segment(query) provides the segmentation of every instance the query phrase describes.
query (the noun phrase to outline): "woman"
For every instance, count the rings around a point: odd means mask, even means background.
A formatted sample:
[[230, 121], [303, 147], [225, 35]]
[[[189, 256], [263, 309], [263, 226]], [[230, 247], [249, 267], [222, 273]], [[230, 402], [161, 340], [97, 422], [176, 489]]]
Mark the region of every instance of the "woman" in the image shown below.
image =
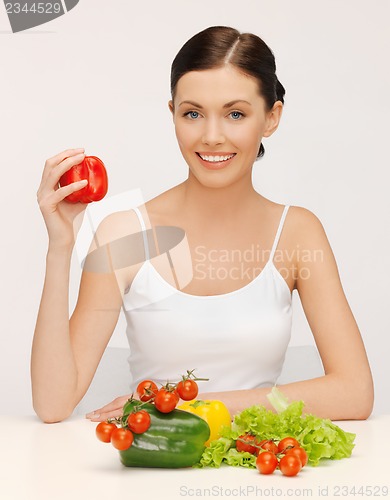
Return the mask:
[[[81, 182], [58, 189], [59, 176], [84, 158], [81, 150], [67, 150], [46, 161], [37, 198], [49, 233], [46, 275], [34, 338], [32, 354], [32, 381], [34, 409], [43, 421], [56, 423], [70, 415], [87, 390], [123, 307], [127, 318], [134, 386], [143, 378], [176, 379], [179, 374], [195, 367], [199, 376], [211, 378], [203, 397], [223, 400], [233, 414], [253, 404], [268, 404], [266, 395], [279, 376], [291, 332], [291, 295], [294, 288], [298, 292], [324, 366], [325, 376], [280, 386], [288, 398], [304, 400], [308, 412], [333, 419], [365, 419], [371, 414], [373, 402], [373, 382], [362, 339], [342, 289], [335, 261], [322, 225], [315, 215], [304, 208], [284, 206], [267, 199], [255, 190], [252, 183], [253, 162], [264, 154], [262, 140], [275, 132], [281, 118], [285, 90], [276, 77], [274, 56], [266, 44], [254, 34], [242, 34], [229, 27], [211, 27], [192, 37], [181, 49], [173, 62], [171, 76], [172, 98], [169, 102], [179, 146], [190, 171], [186, 180], [136, 209], [112, 214], [100, 224], [95, 240], [105, 249], [122, 240], [123, 253], [129, 252], [128, 266], [114, 266], [109, 252], [110, 271], [103, 273], [84, 267], [78, 300], [72, 316], [68, 321], [69, 268], [74, 241], [73, 221], [86, 205], [69, 205], [63, 198], [84, 186]], [[151, 249], [157, 227], [176, 227], [184, 231], [191, 262], [189, 279], [185, 256], [171, 257], [176, 252], [159, 252], [157, 240]], [[95, 422], [119, 415], [129, 394], [86, 416]], [[126, 236], [143, 233], [142, 253], [135, 245], [126, 245]], [[97, 250], [93, 242], [91, 252]]]

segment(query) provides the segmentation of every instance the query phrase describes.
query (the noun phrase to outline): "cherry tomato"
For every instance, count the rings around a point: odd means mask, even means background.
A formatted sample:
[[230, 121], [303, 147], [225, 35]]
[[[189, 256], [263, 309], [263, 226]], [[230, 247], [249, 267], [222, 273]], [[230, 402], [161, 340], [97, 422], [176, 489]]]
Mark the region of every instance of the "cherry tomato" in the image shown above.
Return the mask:
[[278, 453], [278, 447], [276, 443], [271, 439], [267, 440], [266, 438], [259, 443], [259, 446], [263, 449], [267, 451], [269, 451], [275, 454]]
[[149, 429], [151, 422], [151, 418], [149, 414], [146, 410], [140, 410], [130, 414], [128, 418], [127, 423], [131, 431], [137, 434], [143, 433]]
[[106, 422], [101, 422], [97, 425], [96, 430], [96, 435], [99, 440], [106, 443], [109, 443], [111, 439], [112, 432], [116, 429], [116, 424], [112, 423], [105, 421]]
[[67, 196], [65, 200], [71, 203], [75, 203], [79, 202], [84, 203], [88, 203], [101, 200], [107, 193], [108, 189], [108, 179], [106, 170], [103, 162], [98, 158], [94, 156], [85, 156], [84, 160], [79, 164], [72, 167], [61, 176], [59, 183], [61, 187], [65, 186], [80, 180], [87, 179], [88, 183], [85, 187]]
[[266, 451], [259, 453], [259, 454], [256, 460], [256, 466], [258, 470], [261, 474], [272, 474], [275, 470], [278, 464], [278, 459], [274, 453]]
[[302, 467], [302, 463], [298, 457], [292, 454], [286, 454], [280, 459], [279, 464], [279, 468], [281, 471], [283, 475], [289, 476], [293, 476], [297, 475], [300, 471]]
[[242, 452], [248, 452], [252, 454], [257, 455], [258, 453], [258, 448], [252, 444], [258, 444], [255, 436], [251, 434], [245, 434], [240, 436], [239, 437], [236, 442], [236, 447], [237, 451]]
[[114, 447], [119, 450], [126, 450], [132, 445], [134, 437], [131, 431], [127, 429], [118, 427], [113, 430], [111, 437], [111, 442]]
[[154, 401], [156, 409], [163, 413], [168, 413], [174, 410], [176, 406], [179, 401], [179, 397], [175, 391], [168, 390], [162, 386], [158, 391]]
[[195, 399], [198, 393], [198, 385], [195, 380], [187, 379], [180, 381], [177, 385], [177, 386], [176, 390], [180, 398], [185, 401], [189, 401]]
[[154, 398], [158, 391], [158, 388], [154, 381], [149, 380], [145, 380], [141, 382], [140, 382], [137, 387], [137, 392], [139, 396], [141, 401], [145, 402], [149, 401], [153, 398]]
[[278, 452], [282, 453], [283, 452], [284, 452], [286, 448], [290, 446], [293, 447], [300, 447], [300, 444], [295, 438], [291, 437], [285, 437], [287, 438], [283, 438], [278, 444]]
[[300, 460], [302, 464], [302, 468], [303, 467], [307, 464], [308, 460], [308, 456], [306, 451], [301, 447], [294, 447], [286, 450], [286, 455], [289, 454], [291, 454], [297, 456]]

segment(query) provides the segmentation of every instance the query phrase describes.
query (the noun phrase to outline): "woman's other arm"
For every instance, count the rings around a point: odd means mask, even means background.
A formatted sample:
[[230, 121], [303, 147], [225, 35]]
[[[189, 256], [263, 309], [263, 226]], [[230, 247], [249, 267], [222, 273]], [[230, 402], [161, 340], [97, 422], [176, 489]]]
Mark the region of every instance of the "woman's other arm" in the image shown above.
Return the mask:
[[[303, 400], [305, 404], [305, 412], [336, 420], [353, 419], [367, 419], [372, 412], [374, 397], [373, 381], [365, 349], [360, 332], [343, 290], [334, 256], [323, 227], [317, 217], [308, 210], [298, 207], [291, 207], [289, 214], [289, 230], [299, 246], [296, 265], [297, 274], [296, 287], [300, 297], [305, 314], [312, 332], [323, 363], [325, 375], [314, 379], [281, 385], [280, 388], [290, 400]], [[226, 403], [233, 414], [253, 404], [262, 404], [271, 408], [266, 396], [271, 388], [262, 388], [250, 390], [203, 394], [199, 396], [220, 399]]]

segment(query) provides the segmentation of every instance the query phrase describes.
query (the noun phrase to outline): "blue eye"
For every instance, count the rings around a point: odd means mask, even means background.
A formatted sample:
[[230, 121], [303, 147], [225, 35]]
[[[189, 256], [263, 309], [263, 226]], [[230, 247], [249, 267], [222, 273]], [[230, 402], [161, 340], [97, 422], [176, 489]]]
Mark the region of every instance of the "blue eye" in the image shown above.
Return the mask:
[[244, 116], [243, 113], [236, 111], [231, 112], [230, 115], [234, 118], [232, 119], [237, 120]]
[[198, 118], [199, 114], [197, 111], [190, 111], [184, 114], [184, 116], [186, 116], [190, 118], [190, 119], [194, 119]]
[[[200, 116], [199, 112], [195, 111], [189, 111], [182, 115], [192, 120], [196, 120]], [[240, 120], [245, 115], [241, 112], [237, 111], [234, 111], [230, 112], [230, 115], [234, 121]]]

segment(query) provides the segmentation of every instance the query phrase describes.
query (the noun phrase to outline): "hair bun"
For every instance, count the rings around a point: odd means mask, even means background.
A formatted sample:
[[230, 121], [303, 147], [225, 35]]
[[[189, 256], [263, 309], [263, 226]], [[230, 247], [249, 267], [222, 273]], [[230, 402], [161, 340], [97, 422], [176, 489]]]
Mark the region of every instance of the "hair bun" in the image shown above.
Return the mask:
[[282, 102], [284, 105], [284, 101], [285, 89], [276, 76], [276, 100], [278, 100]]

